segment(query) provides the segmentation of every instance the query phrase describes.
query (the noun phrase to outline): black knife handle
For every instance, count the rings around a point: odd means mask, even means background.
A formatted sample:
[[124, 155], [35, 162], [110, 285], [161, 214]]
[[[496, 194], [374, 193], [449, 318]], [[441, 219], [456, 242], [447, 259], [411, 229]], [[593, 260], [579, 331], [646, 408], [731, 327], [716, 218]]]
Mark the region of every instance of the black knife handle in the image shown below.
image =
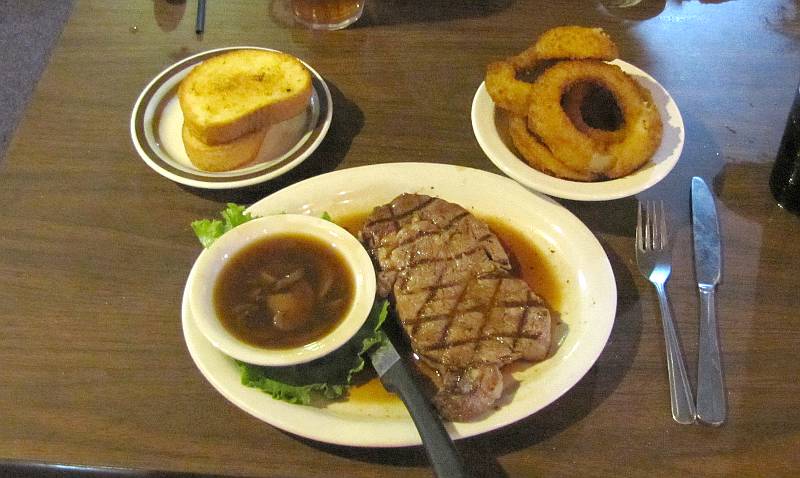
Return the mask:
[[401, 359], [388, 369], [381, 378], [385, 386], [391, 391], [399, 395], [409, 412], [422, 439], [428, 457], [437, 477], [442, 478], [453, 478], [470, 477], [465, 464], [439, 417], [429, 400], [423, 394], [417, 385], [414, 377], [406, 364]]

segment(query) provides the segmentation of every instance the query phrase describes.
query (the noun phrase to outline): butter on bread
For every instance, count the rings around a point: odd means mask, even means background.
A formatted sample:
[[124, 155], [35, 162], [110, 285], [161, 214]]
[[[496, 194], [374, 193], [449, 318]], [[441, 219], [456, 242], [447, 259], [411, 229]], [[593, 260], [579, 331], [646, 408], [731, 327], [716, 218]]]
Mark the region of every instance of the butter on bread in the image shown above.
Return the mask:
[[182, 129], [183, 143], [188, 156], [194, 166], [205, 171], [215, 172], [228, 171], [239, 167], [253, 161], [259, 152], [268, 128], [266, 127], [246, 134], [226, 143], [214, 145], [208, 145], [195, 136], [185, 123]]
[[223, 144], [300, 114], [306, 109], [312, 92], [312, 81], [310, 72], [301, 61], [293, 56], [281, 52], [261, 50], [235, 50], [206, 60], [193, 69], [181, 83], [178, 92], [179, 101], [184, 117], [184, 129], [188, 129], [194, 138], [209, 146]]

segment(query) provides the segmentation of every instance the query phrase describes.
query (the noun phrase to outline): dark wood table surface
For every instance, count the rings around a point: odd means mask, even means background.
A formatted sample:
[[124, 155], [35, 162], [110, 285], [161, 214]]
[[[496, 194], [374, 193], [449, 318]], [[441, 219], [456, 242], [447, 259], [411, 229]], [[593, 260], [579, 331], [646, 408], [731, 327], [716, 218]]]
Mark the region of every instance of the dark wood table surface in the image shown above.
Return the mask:
[[[215, 216], [227, 200], [249, 204], [287, 185], [327, 171], [377, 163], [418, 161], [470, 166], [500, 174], [478, 146], [470, 122], [471, 101], [488, 62], [522, 50], [550, 26], [574, 24], [604, 27], [619, 44], [622, 58], [646, 70], [671, 92], [686, 122], [686, 143], [678, 165], [663, 181], [637, 197], [666, 199], [675, 231], [673, 274], [668, 286], [693, 388], [696, 383], [699, 302], [694, 281], [689, 208], [690, 177], [706, 177], [716, 197], [724, 240], [724, 270], [717, 300], [729, 416], [723, 427], [677, 425], [670, 417], [664, 343], [655, 291], [636, 269], [633, 241], [636, 197], [604, 202], [559, 201], [593, 230], [611, 261], [618, 288], [617, 315], [609, 341], [595, 365], [570, 391], [541, 411], [506, 428], [457, 442], [478, 476], [600, 476], [611, 475], [790, 476], [800, 472], [800, 292], [800, 218], [779, 208], [769, 194], [768, 179], [800, 73], [800, 6], [791, 0], [733, 1], [646, 1], [629, 12], [609, 12], [596, 0], [458, 2], [454, 1], [368, 0], [364, 17], [354, 27], [334, 33], [317, 33], [292, 25], [280, 1], [209, 0], [205, 35], [194, 34], [195, 1], [80, 1], [75, 8], [0, 169], [0, 458], [7, 473], [58, 471], [53, 464], [112, 469], [261, 476], [423, 477], [432, 475], [421, 447], [386, 449], [334, 446], [292, 436], [245, 413], [217, 393], [196, 368], [184, 343], [181, 326], [181, 298], [188, 271], [201, 249], [189, 226], [192, 219]], [[198, 51], [234, 45], [264, 46], [290, 52], [311, 64], [330, 84], [334, 105], [332, 128], [318, 151], [289, 175], [251, 189], [212, 192], [183, 187], [155, 173], [135, 153], [128, 130], [132, 106], [145, 85], [165, 67]]]

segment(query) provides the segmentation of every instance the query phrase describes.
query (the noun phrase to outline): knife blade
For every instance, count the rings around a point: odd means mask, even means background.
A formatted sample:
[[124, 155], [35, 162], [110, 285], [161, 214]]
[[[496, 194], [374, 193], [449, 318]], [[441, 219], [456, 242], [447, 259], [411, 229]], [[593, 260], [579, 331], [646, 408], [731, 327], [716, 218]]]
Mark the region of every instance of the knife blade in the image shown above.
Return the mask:
[[721, 255], [721, 242], [719, 224], [713, 195], [701, 177], [693, 177], [691, 189], [693, 241], [694, 249], [695, 271], [700, 298], [700, 335], [698, 369], [698, 380], [696, 409], [698, 419], [705, 423], [713, 425], [721, 425], [726, 420], [726, 401], [718, 335], [717, 330], [715, 300], [715, 288], [720, 281], [722, 264]]
[[444, 426], [429, 400], [423, 395], [409, 367], [401, 357], [389, 338], [386, 342], [371, 351], [370, 356], [371, 361], [382, 382], [388, 391], [399, 395], [409, 412], [422, 440], [427, 455], [437, 477], [468, 477], [466, 466]]

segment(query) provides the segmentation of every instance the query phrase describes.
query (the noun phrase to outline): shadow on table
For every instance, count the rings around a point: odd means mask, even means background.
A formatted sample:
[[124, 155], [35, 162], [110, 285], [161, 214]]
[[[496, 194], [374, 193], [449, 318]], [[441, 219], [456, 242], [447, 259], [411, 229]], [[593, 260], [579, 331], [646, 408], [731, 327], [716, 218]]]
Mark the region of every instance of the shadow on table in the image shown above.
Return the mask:
[[333, 171], [345, 158], [354, 138], [364, 126], [364, 114], [357, 105], [345, 97], [335, 84], [328, 82], [333, 104], [333, 115], [330, 128], [325, 138], [313, 154], [294, 169], [279, 177], [261, 184], [237, 189], [213, 190], [196, 188], [184, 185], [179, 186], [191, 193], [209, 200], [220, 202], [235, 202], [241, 204], [251, 204], [273, 193], [290, 185], [308, 178]]
[[397, 0], [383, 0], [381, 1], [366, 1], [364, 15], [354, 26], [358, 28], [381, 25], [392, 25], [410, 23], [428, 23], [446, 21], [463, 18], [476, 18], [490, 16], [504, 9], [513, 4], [514, 0], [499, 0], [475, 2], [467, 2], [455, 0], [435, 0], [419, 1]]
[[635, 232], [637, 203], [635, 197], [628, 197], [616, 200], [595, 202], [589, 201], [575, 201], [559, 199], [558, 202], [576, 216], [595, 234], [606, 234], [616, 236], [627, 236], [633, 238]]
[[[363, 17], [348, 29], [357, 29], [369, 27], [417, 23], [431, 23], [449, 21], [456, 19], [489, 17], [508, 8], [514, 4], [516, 0], [494, 0], [475, 2], [467, 2], [456, 0], [430, 0], [426, 1], [402, 0], [383, 0], [379, 1], [366, 1]], [[621, 8], [612, 6], [613, 2], [605, 0], [596, 0], [596, 6], [600, 15], [619, 19], [623, 21], [642, 21], [656, 17], [664, 11], [667, 5], [667, 0], [643, 0], [634, 6]], [[281, 24], [286, 25], [294, 24], [291, 12], [291, 0], [273, 0], [269, 8], [271, 16]], [[571, 11], [570, 6], [564, 2], [542, 3], [543, 16], [547, 16], [546, 10], [551, 7], [561, 18], [564, 11]], [[592, 21], [582, 22], [577, 20], [565, 19], [560, 23], [593, 23]], [[583, 7], [577, 2], [574, 11]]]
[[184, 15], [186, 8], [186, 0], [153, 0], [153, 15], [159, 28], [164, 32], [170, 32], [175, 30], [180, 23]]
[[668, 209], [668, 214], [674, 231], [691, 226], [691, 185], [692, 177], [697, 176], [702, 177], [712, 189], [716, 189], [715, 194], [719, 195], [718, 183], [724, 174], [725, 159], [722, 153], [722, 148], [712, 132], [704, 122], [702, 118], [694, 116], [691, 111], [683, 111], [685, 130], [692, 133], [686, 142], [680, 159], [674, 168], [667, 177], [647, 191], [638, 195], [643, 199], [663, 199]]
[[[347, 28], [351, 30], [368, 27], [414, 23], [428, 23], [452, 20], [462, 18], [471, 18], [486, 17], [506, 8], [515, 0], [496, 0], [476, 2], [465, 2], [458, 0], [383, 0], [379, 1], [369, 0], [365, 2], [363, 15], [357, 22]], [[268, 7], [270, 17], [280, 25], [301, 27], [296, 24], [292, 13], [291, 0], [273, 0]]]
[[[438, 0], [420, 1], [398, 0], [383, 0], [378, 2], [374, 1], [367, 1], [365, 5], [365, 12], [361, 20], [350, 28], [358, 28], [382, 25], [392, 25], [410, 23], [429, 23], [454, 20], [455, 19], [488, 17], [508, 8], [514, 4], [515, 0], [500, 0], [476, 2], [466, 2], [455, 0]], [[667, 0], [643, 0], [635, 6], [623, 8], [606, 7], [606, 1], [598, 0], [597, 4], [605, 14], [626, 21], [638, 21], [645, 20], [658, 16], [666, 9]], [[570, 7], [563, 2], [556, 2], [551, 4], [558, 14]], [[548, 4], [543, 1], [542, 6], [543, 10], [548, 8]]]

